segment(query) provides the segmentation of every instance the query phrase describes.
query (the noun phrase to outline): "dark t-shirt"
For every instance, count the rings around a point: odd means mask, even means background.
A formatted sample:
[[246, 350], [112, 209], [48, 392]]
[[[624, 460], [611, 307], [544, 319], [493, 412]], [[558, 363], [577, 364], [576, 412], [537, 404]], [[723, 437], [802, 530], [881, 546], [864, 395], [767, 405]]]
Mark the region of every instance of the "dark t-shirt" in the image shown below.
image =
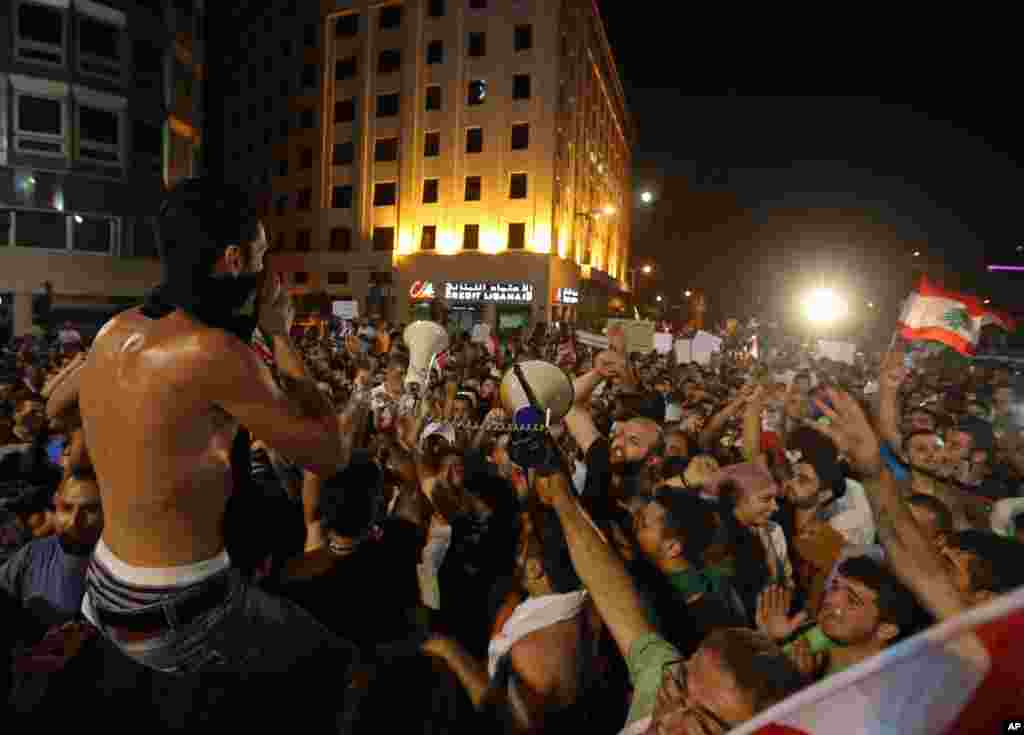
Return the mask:
[[611, 520], [618, 516], [615, 505], [610, 501], [611, 481], [611, 469], [610, 444], [607, 438], [599, 437], [591, 445], [587, 451], [584, 459], [587, 470], [586, 479], [581, 497], [581, 501], [584, 507], [596, 521], [606, 521]]
[[419, 540], [402, 525], [388, 523], [381, 541], [365, 541], [352, 555], [337, 558], [328, 572], [310, 579], [290, 582], [278, 586], [275, 593], [303, 607], [333, 632], [363, 649], [403, 638], [411, 633], [411, 612], [420, 601], [416, 567], [421, 546]]
[[48, 626], [64, 623], [76, 617], [80, 609], [84, 594], [87, 560], [65, 555], [57, 536], [49, 536], [32, 542], [15, 552], [0, 569], [0, 589], [12, 597], [21, 601], [25, 608], [41, 623]]

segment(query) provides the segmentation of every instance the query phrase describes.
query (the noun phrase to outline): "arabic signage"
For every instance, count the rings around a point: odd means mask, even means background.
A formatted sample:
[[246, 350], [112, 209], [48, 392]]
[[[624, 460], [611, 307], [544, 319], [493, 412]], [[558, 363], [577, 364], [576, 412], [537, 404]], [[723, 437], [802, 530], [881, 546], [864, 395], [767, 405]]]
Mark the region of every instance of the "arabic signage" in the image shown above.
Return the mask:
[[445, 286], [445, 300], [456, 302], [476, 302], [506, 304], [520, 304], [531, 303], [533, 299], [533, 285], [528, 282], [509, 282], [495, 283], [473, 282], [447, 282]]
[[423, 300], [435, 298], [435, 292], [433, 283], [429, 281], [416, 281], [410, 286], [409, 296], [411, 300]]
[[559, 288], [557, 291], [557, 297], [556, 299], [557, 303], [566, 304], [570, 305], [579, 303], [579, 293], [576, 289], [570, 288]]

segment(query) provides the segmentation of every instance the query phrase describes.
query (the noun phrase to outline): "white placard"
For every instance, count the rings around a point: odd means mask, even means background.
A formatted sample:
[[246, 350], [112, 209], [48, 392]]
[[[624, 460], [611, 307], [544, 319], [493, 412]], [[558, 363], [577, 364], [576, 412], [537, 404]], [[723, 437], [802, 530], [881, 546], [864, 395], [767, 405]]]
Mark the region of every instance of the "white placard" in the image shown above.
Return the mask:
[[624, 329], [625, 335], [626, 349], [629, 354], [636, 353], [649, 354], [654, 347], [654, 323], [650, 321], [618, 319], [608, 319], [607, 328], [618, 325]]
[[689, 339], [676, 339], [675, 346], [676, 362], [681, 365], [693, 362], [693, 341]]
[[825, 358], [833, 361], [853, 365], [855, 361], [856, 351], [856, 345], [852, 343], [837, 341], [823, 340], [819, 340], [818, 347], [818, 351], [819, 357]]
[[660, 354], [668, 354], [673, 349], [673, 335], [669, 333], [659, 332], [654, 334], [654, 346], [656, 351]]
[[341, 319], [346, 320], [356, 319], [359, 315], [358, 302], [353, 300], [344, 300], [342, 301], [334, 301], [332, 305], [332, 311], [333, 315]]
[[722, 341], [721, 339], [709, 333], [702, 331], [698, 331], [692, 342], [692, 360], [703, 366], [709, 365], [711, 361], [711, 356], [716, 353], [721, 349]]

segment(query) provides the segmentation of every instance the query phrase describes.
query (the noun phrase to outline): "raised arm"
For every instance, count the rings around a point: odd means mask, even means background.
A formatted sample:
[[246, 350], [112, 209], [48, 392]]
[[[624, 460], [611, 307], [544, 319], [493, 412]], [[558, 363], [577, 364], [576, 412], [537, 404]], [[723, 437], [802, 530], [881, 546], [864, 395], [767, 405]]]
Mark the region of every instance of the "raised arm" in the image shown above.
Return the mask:
[[707, 425], [701, 432], [699, 436], [699, 442], [701, 447], [704, 451], [708, 451], [712, 446], [714, 441], [724, 427], [727, 421], [741, 411], [747, 399], [745, 395], [741, 395], [728, 404], [720, 411], [714, 415]]
[[598, 354], [595, 359], [595, 368], [574, 380], [574, 404], [565, 418], [566, 426], [581, 451], [585, 454], [593, 443], [601, 436], [595, 425], [589, 408], [589, 404], [594, 391], [602, 381], [622, 374], [625, 366], [621, 355], [610, 350]]
[[541, 499], [555, 510], [561, 524], [574, 568], [593, 599], [597, 609], [624, 657], [628, 657], [632, 645], [640, 637], [655, 630], [645, 614], [641, 599], [623, 563], [605, 542], [570, 491], [568, 480], [561, 474], [538, 478], [536, 489]]
[[884, 359], [880, 370], [877, 427], [880, 438], [887, 443], [897, 456], [904, 457], [900, 427], [900, 388], [908, 373], [902, 362], [902, 351], [890, 350]]
[[74, 359], [45, 385], [42, 392], [43, 397], [47, 399], [46, 410], [47, 418], [52, 420], [59, 418], [72, 411], [78, 404], [80, 372], [86, 361], [86, 353], [80, 353]]
[[819, 401], [818, 406], [833, 422], [828, 426], [810, 423], [820, 432], [830, 437], [863, 475], [863, 485], [874, 515], [879, 538], [885, 548], [891, 569], [937, 620], [945, 620], [963, 611], [968, 606], [951, 579], [937, 549], [925, 536], [902, 499], [897, 484], [890, 471], [882, 466], [879, 441], [862, 409], [847, 393], [829, 390], [832, 408]]
[[764, 388], [759, 385], [750, 396], [745, 408], [743, 428], [743, 450], [744, 458], [749, 462], [756, 461], [762, 458], [761, 445], [762, 419]]

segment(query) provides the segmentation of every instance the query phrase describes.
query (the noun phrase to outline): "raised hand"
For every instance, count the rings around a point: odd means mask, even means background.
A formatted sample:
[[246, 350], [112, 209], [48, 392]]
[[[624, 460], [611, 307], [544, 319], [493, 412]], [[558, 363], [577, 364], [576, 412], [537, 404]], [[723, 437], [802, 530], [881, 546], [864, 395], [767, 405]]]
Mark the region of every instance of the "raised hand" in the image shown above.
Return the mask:
[[821, 671], [825, 664], [826, 656], [826, 652], [820, 652], [816, 654], [811, 652], [810, 644], [806, 639], [801, 639], [794, 642], [787, 653], [789, 657], [801, 674], [810, 679], [815, 679]]
[[625, 363], [622, 355], [612, 350], [606, 350], [597, 355], [594, 362], [595, 368], [602, 378], [609, 379], [621, 376], [625, 370]]
[[898, 391], [910, 372], [904, 365], [904, 354], [902, 349], [894, 348], [885, 355], [880, 369], [879, 384], [880, 389], [894, 392]]
[[807, 615], [803, 610], [792, 616], [787, 615], [792, 602], [793, 593], [790, 588], [779, 585], [769, 585], [759, 595], [756, 614], [756, 620], [758, 629], [777, 641], [785, 640], [807, 621]]
[[826, 393], [832, 407], [819, 399], [814, 399], [818, 407], [832, 422], [828, 425], [818, 422], [806, 422], [809, 426], [828, 437], [835, 443], [840, 452], [846, 455], [858, 470], [866, 476], [874, 478], [881, 470], [880, 442], [873, 427], [859, 404], [847, 393], [829, 388]]

